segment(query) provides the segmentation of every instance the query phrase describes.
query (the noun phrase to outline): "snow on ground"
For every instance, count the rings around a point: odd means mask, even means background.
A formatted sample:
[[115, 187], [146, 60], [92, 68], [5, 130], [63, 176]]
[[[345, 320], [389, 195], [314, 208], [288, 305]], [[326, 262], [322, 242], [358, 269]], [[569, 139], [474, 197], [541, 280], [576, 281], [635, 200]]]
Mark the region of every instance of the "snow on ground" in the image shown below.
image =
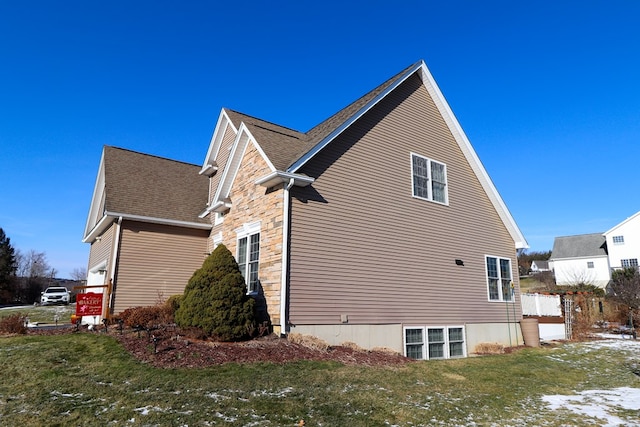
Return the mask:
[[[615, 412], [624, 411], [640, 411], [640, 388], [621, 387], [610, 390], [587, 390], [571, 395], [553, 395], [543, 396], [542, 399], [550, 410], [566, 410], [577, 414], [600, 419], [606, 422], [603, 426], [611, 427], [618, 426], [640, 426], [640, 422], [632, 423], [617, 416]], [[586, 349], [610, 348], [628, 353], [637, 356], [640, 352], [640, 340], [634, 340], [627, 336], [602, 334], [599, 340], [578, 344]]]

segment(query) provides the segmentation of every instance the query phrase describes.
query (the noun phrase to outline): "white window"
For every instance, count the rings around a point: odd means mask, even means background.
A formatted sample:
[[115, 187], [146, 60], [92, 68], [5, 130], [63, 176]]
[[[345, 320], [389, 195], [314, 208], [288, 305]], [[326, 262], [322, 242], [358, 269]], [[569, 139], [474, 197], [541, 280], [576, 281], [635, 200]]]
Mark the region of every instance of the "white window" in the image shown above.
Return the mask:
[[460, 326], [454, 326], [450, 327], [404, 327], [405, 356], [415, 359], [443, 359], [466, 356], [464, 327]]
[[494, 257], [490, 256], [486, 256], [486, 267], [488, 287], [489, 299], [491, 301], [513, 301], [513, 294], [511, 270], [511, 260], [507, 258]]
[[258, 274], [259, 268], [260, 246], [260, 222], [252, 224], [246, 224], [242, 227], [236, 230], [238, 239], [237, 244], [237, 258], [238, 265], [247, 285], [248, 292], [253, 292], [258, 290], [259, 275]]
[[219, 232], [212, 236], [213, 245], [213, 249], [217, 248], [221, 243], [222, 245], [222, 234], [223, 233]]
[[218, 225], [223, 223], [224, 222], [224, 218], [226, 214], [226, 212], [215, 212], [214, 223], [214, 225]]
[[588, 261], [587, 264], [587, 268], [591, 269], [594, 268], [594, 262], [590, 261]]
[[621, 262], [622, 267], [625, 268], [634, 267], [638, 267], [638, 259], [622, 259]]
[[411, 153], [412, 165], [413, 197], [419, 198], [444, 204], [448, 203], [447, 190], [446, 165], [442, 163]]
[[623, 245], [624, 243], [624, 236], [613, 236], [612, 238], [614, 245]]

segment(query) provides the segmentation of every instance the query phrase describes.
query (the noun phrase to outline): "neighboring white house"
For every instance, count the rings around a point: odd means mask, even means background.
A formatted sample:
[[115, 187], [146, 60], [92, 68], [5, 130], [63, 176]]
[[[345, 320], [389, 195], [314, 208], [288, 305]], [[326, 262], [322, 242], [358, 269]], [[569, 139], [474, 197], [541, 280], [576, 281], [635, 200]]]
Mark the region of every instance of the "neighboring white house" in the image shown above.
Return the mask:
[[604, 233], [607, 245], [610, 268], [617, 269], [628, 267], [638, 267], [638, 261], [640, 258], [640, 211]]
[[531, 272], [535, 274], [536, 273], [544, 272], [546, 271], [550, 271], [549, 262], [545, 260], [533, 260], [531, 263]]
[[550, 260], [550, 265], [554, 272], [557, 284], [566, 286], [582, 284], [589, 284], [605, 288], [610, 280], [610, 268], [606, 242], [603, 233], [595, 233], [581, 235], [556, 237]]
[[571, 236], [556, 237], [549, 264], [555, 275], [557, 285], [573, 285], [581, 283], [596, 285], [605, 288], [610, 280], [612, 270], [630, 267], [638, 267], [640, 258], [640, 212], [637, 213], [618, 224], [606, 232]]

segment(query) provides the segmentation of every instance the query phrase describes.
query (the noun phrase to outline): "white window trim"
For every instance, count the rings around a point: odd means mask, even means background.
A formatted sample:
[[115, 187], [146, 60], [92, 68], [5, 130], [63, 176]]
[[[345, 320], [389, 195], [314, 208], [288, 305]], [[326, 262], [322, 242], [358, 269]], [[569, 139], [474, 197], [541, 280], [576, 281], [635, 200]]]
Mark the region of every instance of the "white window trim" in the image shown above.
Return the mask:
[[[247, 248], [250, 249], [250, 236], [261, 233], [261, 221], [255, 221], [257, 222], [243, 224], [240, 228], [235, 229], [236, 235], [236, 261], [239, 257], [239, 241], [243, 238], [247, 238]], [[256, 291], [250, 289], [249, 279], [247, 272], [242, 276], [244, 276], [248, 294]], [[249, 253], [247, 253], [247, 267], [249, 264]], [[258, 259], [258, 273], [260, 268], [260, 263]]]
[[214, 225], [219, 225], [223, 223], [224, 221], [224, 217], [225, 217], [227, 212], [226, 211], [224, 212], [215, 212], [214, 217]]
[[[487, 297], [489, 302], [502, 302], [515, 303], [515, 297], [513, 277], [513, 263], [511, 258], [501, 257], [493, 255], [485, 255], [485, 277], [486, 281]], [[497, 268], [499, 276], [498, 278], [499, 282], [498, 285], [499, 299], [491, 299], [491, 295], [489, 285], [489, 278], [487, 262], [487, 258], [495, 258], [497, 261]], [[510, 264], [510, 284], [512, 291], [512, 298], [509, 300], [505, 300], [502, 290], [502, 280], [500, 266], [500, 260], [508, 260]]]
[[621, 264], [622, 268], [630, 268], [637, 267], [639, 266], [638, 259], [636, 258], [632, 258], [630, 259], [621, 259]]
[[[447, 165], [444, 163], [413, 152], [411, 152], [410, 155], [411, 179], [411, 191], [412, 197], [417, 199], [424, 200], [443, 205], [448, 206], [449, 202], [448, 195], [448, 176]], [[419, 157], [426, 160], [429, 167], [427, 167], [429, 184], [427, 190], [428, 194], [428, 198], [421, 197], [414, 194], [414, 169], [413, 156]], [[442, 165], [444, 169], [444, 195], [445, 201], [443, 202], [433, 199], [433, 189], [431, 171], [431, 162]]]
[[612, 241], [614, 245], [624, 245], [624, 236], [622, 235], [618, 235], [616, 236], [612, 236]]
[[222, 244], [222, 232], [219, 232], [212, 236], [213, 245], [213, 249], [214, 249], [221, 244]]
[[[424, 326], [403, 326], [403, 352], [405, 357], [408, 357], [407, 352], [406, 331], [416, 329], [422, 330], [423, 342], [422, 341], [423, 349], [422, 353], [424, 358], [417, 360], [440, 360], [456, 358], [463, 358], [467, 357], [467, 350], [466, 345], [467, 341], [465, 325], [447, 325], [443, 326], [429, 325]], [[428, 334], [428, 329], [442, 329], [444, 332], [444, 356], [441, 358], [430, 358], [428, 349], [429, 345]], [[462, 334], [463, 338], [462, 345], [463, 355], [450, 356], [450, 350], [449, 329], [462, 329]], [[418, 343], [410, 343], [412, 346]]]

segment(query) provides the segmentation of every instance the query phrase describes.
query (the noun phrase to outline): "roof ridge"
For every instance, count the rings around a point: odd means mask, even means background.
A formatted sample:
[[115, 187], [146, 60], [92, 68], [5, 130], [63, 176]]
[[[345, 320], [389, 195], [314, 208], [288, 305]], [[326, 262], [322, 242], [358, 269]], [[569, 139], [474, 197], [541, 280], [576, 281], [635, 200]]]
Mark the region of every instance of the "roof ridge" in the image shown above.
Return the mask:
[[105, 150], [108, 149], [114, 149], [129, 152], [134, 154], [145, 155], [143, 156], [153, 157], [159, 159], [187, 165], [192, 166], [201, 167], [194, 163], [169, 158], [158, 155], [152, 154], [120, 147], [108, 145], [104, 145]]
[[287, 126], [281, 125], [274, 122], [244, 113], [228, 108], [224, 107], [222, 108], [228, 112], [231, 112], [251, 119], [277, 127], [289, 130], [296, 133], [300, 134], [304, 134], [304, 133], [298, 130], [291, 128]]

